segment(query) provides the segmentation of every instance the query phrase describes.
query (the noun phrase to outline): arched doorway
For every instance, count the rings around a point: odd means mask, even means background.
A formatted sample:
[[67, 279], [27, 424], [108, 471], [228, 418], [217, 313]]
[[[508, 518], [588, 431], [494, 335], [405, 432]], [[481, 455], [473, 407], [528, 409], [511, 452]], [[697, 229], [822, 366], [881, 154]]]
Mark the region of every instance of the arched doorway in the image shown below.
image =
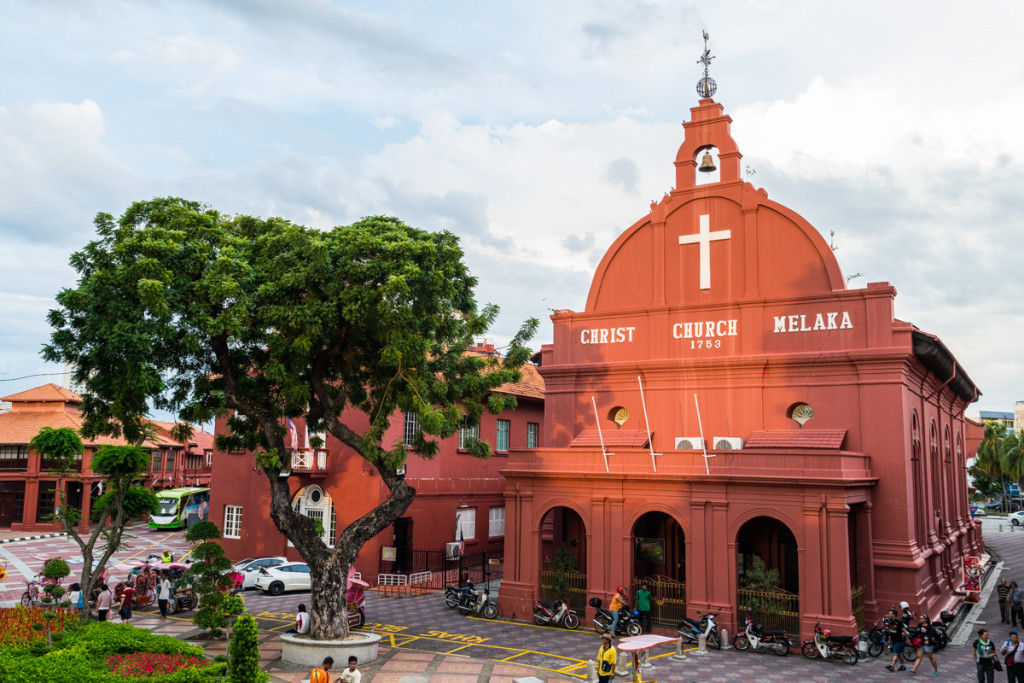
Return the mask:
[[293, 499], [293, 507], [298, 513], [309, 517], [322, 526], [321, 537], [325, 544], [333, 548], [335, 543], [336, 527], [336, 512], [330, 495], [318, 485], [310, 485], [298, 490]]
[[542, 600], [555, 600], [563, 595], [568, 598], [570, 606], [582, 614], [586, 606], [586, 562], [587, 554], [586, 529], [581, 516], [570, 508], [558, 506], [548, 511], [540, 523], [540, 591]]
[[799, 564], [797, 543], [792, 531], [783, 523], [773, 517], [761, 516], [750, 520], [743, 525], [737, 535], [737, 564], [739, 576], [738, 611], [737, 617], [740, 621], [748, 614], [768, 628], [785, 628], [791, 633], [799, 633]]
[[634, 564], [632, 594], [636, 594], [642, 583], [646, 582], [652, 595], [651, 616], [652, 624], [675, 626], [686, 613], [686, 565], [685, 540], [682, 528], [674, 518], [663, 512], [647, 512], [637, 520], [633, 529], [634, 544], [633, 555]]

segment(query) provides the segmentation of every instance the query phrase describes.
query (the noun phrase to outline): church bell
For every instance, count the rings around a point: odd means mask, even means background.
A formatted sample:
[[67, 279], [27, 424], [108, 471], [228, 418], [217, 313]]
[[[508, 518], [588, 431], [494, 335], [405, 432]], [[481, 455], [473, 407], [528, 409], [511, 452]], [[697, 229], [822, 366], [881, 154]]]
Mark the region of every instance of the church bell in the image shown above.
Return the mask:
[[701, 172], [708, 173], [714, 172], [717, 168], [714, 163], [711, 155], [709, 152], [705, 152], [703, 156], [698, 170]]

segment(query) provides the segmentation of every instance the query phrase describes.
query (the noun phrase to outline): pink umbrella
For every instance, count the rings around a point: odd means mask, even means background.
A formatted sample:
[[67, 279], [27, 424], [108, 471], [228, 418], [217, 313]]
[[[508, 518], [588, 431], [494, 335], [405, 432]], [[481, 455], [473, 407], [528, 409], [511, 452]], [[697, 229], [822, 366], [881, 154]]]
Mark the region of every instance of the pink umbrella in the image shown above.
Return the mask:
[[642, 683], [639, 658], [640, 653], [662, 644], [675, 643], [678, 639], [669, 637], [651, 634], [646, 634], [622, 639], [617, 643], [617, 649], [622, 652], [631, 652], [633, 656], [634, 683]]

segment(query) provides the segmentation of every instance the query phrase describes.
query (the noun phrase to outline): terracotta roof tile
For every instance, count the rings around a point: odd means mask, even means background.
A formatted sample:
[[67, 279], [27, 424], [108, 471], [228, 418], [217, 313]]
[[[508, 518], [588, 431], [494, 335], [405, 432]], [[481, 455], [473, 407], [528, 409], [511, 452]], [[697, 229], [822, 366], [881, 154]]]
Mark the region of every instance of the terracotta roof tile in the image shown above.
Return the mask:
[[635, 430], [608, 430], [600, 433], [596, 430], [582, 430], [575, 438], [569, 446], [589, 447], [600, 446], [602, 436], [605, 447], [635, 447], [639, 448], [646, 447], [648, 443], [648, 436], [645, 431]]
[[[61, 411], [51, 412], [12, 412], [0, 414], [0, 444], [7, 444], [11, 445], [26, 444], [45, 426], [53, 428], [62, 428], [67, 427], [77, 430], [81, 427], [81, 420], [76, 414]], [[122, 438], [116, 438], [101, 436], [90, 440], [84, 440], [87, 446], [110, 445], [125, 445], [128, 443]], [[148, 448], [156, 445], [147, 441], [143, 446]]]
[[767, 448], [836, 449], [840, 449], [845, 439], [847, 429], [820, 429], [814, 430], [800, 429], [798, 430], [763, 430], [753, 432], [745, 442], [744, 447], [748, 449]]
[[522, 379], [516, 383], [507, 383], [498, 387], [494, 391], [497, 393], [506, 393], [529, 398], [543, 399], [545, 395], [545, 387], [543, 379], [538, 371], [537, 367], [531, 364], [524, 364], [521, 369], [522, 375]]
[[81, 404], [83, 399], [77, 394], [67, 389], [52, 383], [47, 384], [4, 397], [0, 397], [0, 401], [17, 402], [59, 402], [63, 403], [67, 402]]

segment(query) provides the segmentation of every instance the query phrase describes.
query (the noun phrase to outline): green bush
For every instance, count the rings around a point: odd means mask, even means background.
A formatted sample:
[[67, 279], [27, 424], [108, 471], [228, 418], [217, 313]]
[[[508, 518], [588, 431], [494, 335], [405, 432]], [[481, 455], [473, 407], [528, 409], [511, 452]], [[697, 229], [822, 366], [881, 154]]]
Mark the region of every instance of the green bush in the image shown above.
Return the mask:
[[258, 642], [259, 631], [256, 622], [250, 614], [243, 614], [236, 622], [229, 647], [230, 656], [229, 679], [231, 683], [264, 683], [269, 680], [269, 675], [260, 669], [260, 654]]

